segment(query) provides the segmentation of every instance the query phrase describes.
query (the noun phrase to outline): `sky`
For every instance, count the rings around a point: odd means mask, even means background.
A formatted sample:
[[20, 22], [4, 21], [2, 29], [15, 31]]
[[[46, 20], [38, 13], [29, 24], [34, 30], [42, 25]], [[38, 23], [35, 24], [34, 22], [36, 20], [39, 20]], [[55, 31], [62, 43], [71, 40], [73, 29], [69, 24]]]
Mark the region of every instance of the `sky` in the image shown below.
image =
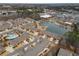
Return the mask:
[[79, 0], [0, 0], [0, 3], [79, 3]]

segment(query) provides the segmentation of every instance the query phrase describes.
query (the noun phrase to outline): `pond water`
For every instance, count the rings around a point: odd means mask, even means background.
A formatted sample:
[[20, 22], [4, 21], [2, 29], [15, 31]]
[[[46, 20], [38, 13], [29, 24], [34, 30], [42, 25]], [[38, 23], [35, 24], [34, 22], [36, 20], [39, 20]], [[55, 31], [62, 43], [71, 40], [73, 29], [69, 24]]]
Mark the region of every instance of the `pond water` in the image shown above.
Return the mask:
[[48, 31], [52, 33], [58, 34], [59, 35], [63, 35], [66, 31], [67, 33], [68, 29], [66, 29], [63, 27], [61, 27], [55, 24], [55, 23], [43, 22], [42, 25], [47, 26], [48, 26], [47, 32]]

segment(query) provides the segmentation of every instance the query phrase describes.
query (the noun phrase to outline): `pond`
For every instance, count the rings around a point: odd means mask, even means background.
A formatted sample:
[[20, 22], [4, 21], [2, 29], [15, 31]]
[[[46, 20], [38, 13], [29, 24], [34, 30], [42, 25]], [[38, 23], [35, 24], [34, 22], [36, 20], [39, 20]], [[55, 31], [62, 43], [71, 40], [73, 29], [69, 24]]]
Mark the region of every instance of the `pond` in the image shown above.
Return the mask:
[[67, 29], [66, 29], [63, 27], [61, 27], [55, 24], [55, 23], [43, 22], [42, 25], [47, 26], [48, 26], [47, 31], [52, 32], [50, 33], [54, 33], [58, 35], [62, 35], [69, 30]]

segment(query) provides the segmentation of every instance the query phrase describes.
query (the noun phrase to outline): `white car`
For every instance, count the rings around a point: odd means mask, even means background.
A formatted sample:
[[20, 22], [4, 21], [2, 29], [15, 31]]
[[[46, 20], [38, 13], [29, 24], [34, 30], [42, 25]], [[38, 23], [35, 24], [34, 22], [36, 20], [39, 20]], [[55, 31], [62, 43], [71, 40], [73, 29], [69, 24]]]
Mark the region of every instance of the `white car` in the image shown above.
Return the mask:
[[28, 47], [26, 47], [25, 46], [24, 51], [27, 51]]
[[53, 41], [55, 39], [52, 37], [48, 39], [51, 41]]
[[59, 40], [57, 40], [56, 39], [55, 44], [58, 44], [59, 42]]
[[24, 41], [24, 45], [30, 44], [29, 43], [29, 41], [28, 43], [25, 39]]

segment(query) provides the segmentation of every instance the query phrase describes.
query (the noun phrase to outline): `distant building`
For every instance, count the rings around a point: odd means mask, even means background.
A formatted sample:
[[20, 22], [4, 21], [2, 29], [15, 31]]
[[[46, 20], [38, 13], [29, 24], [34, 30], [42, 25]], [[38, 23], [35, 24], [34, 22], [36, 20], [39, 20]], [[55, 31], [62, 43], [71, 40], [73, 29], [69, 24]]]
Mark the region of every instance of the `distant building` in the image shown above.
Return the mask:
[[14, 15], [18, 12], [15, 10], [7, 10], [9, 9], [5, 10], [7, 9], [3, 9], [1, 10], [0, 11], [0, 15], [5, 16]]
[[43, 13], [45, 14], [40, 14], [40, 17], [42, 18], [46, 18], [53, 17], [49, 14]]

